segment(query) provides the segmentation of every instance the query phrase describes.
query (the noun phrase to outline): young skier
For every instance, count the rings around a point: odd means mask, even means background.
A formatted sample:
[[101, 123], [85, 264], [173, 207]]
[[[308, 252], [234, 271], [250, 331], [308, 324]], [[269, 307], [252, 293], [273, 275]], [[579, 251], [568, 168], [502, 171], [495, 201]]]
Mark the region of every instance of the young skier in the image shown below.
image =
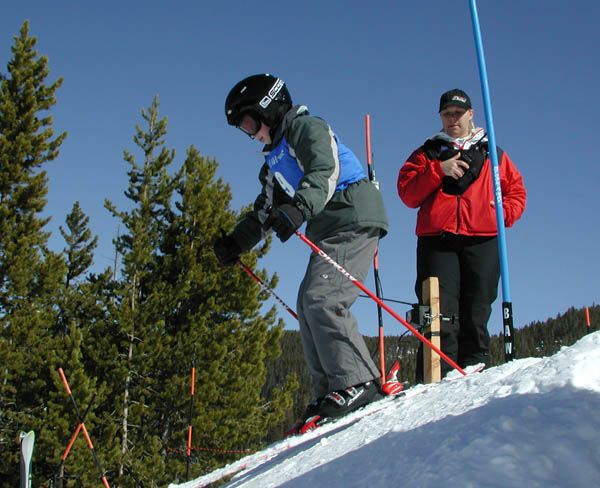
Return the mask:
[[[262, 189], [255, 201], [253, 209], [239, 222], [231, 233], [216, 240], [213, 248], [221, 265], [230, 265], [272, 231], [285, 243], [305, 221], [307, 237], [359, 280], [365, 280], [379, 239], [387, 233], [387, 220], [381, 195], [376, 187], [369, 182], [362, 165], [353, 152], [342, 144], [325, 120], [309, 115], [306, 105], [293, 106], [291, 96], [283, 80], [269, 74], [259, 74], [245, 78], [233, 87], [226, 98], [225, 113], [228, 123], [264, 145], [265, 160], [258, 174]], [[324, 259], [312, 253], [298, 293], [297, 311], [305, 360], [313, 380], [315, 400], [309, 404], [300, 422], [316, 417], [339, 417], [381, 397], [378, 371], [369, 353], [350, 308], [358, 297], [359, 289], [339, 273]]]

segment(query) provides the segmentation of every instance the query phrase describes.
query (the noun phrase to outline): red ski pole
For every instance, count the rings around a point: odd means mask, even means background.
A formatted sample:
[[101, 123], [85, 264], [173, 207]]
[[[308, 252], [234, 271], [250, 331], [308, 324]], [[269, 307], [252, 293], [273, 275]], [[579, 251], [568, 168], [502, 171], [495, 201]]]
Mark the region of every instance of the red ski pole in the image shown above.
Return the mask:
[[297, 320], [298, 318], [296, 312], [292, 309], [276, 294], [274, 290], [266, 285], [248, 266], [241, 261], [239, 263], [243, 270], [260, 286], [272, 296]]
[[328, 262], [339, 272], [365, 293], [394, 318], [411, 331], [421, 342], [429, 347], [435, 352], [449, 365], [458, 371], [463, 375], [466, 375], [466, 372], [429, 340], [416, 330], [412, 325], [402, 318], [392, 309], [388, 306], [364, 285], [354, 277], [346, 270], [304, 235], [298, 231], [294, 233], [313, 250], [316, 254], [320, 256]]

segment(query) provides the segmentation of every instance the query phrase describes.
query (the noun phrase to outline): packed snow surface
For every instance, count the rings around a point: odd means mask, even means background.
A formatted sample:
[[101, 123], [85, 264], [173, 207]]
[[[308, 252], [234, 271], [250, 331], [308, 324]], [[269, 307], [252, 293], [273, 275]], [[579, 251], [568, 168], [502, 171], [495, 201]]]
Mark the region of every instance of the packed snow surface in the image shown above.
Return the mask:
[[305, 435], [293, 437], [274, 444], [263, 450], [195, 480], [170, 487], [195, 488], [206, 486], [226, 473], [233, 474], [227, 487], [297, 487], [436, 487], [442, 486], [471, 487], [585, 487], [600, 486], [600, 331], [586, 336], [570, 347], [564, 347], [552, 357], [521, 359], [463, 377], [459, 373], [435, 385], [420, 385], [410, 389], [406, 397], [371, 405], [362, 411]]

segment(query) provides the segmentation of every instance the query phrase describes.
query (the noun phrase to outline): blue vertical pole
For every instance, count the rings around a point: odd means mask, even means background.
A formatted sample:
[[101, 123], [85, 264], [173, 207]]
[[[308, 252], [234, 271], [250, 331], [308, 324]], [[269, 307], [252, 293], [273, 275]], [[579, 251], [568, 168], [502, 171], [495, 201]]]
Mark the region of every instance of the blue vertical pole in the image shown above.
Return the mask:
[[485, 113], [489, 145], [489, 152], [491, 157], [493, 181], [495, 197], [495, 205], [498, 234], [498, 242], [503, 300], [502, 304], [505, 357], [506, 362], [514, 359], [515, 355], [512, 305], [510, 293], [510, 286], [504, 217], [497, 150], [488, 82], [487, 73], [477, 9], [475, 0], [470, 0], [470, 7], [473, 30], [478, 60], [479, 70]]

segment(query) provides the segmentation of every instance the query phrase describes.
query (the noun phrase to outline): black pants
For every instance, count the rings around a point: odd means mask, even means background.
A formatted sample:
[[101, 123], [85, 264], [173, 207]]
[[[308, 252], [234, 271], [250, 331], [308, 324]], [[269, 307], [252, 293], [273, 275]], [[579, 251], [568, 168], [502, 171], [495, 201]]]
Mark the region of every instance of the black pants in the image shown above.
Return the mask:
[[[415, 288], [419, 303], [423, 303], [422, 298], [422, 282], [430, 277], [438, 277], [440, 285], [440, 307], [442, 316], [453, 320], [441, 320], [441, 350], [462, 367], [483, 362], [487, 364], [489, 360], [489, 336], [487, 325], [491, 312], [491, 306], [496, 298], [500, 273], [497, 237], [471, 236], [464, 236], [445, 233], [439, 236], [419, 237], [417, 248], [417, 277]], [[417, 356], [417, 381], [422, 381], [422, 343]], [[453, 369], [442, 360], [442, 375]]]

